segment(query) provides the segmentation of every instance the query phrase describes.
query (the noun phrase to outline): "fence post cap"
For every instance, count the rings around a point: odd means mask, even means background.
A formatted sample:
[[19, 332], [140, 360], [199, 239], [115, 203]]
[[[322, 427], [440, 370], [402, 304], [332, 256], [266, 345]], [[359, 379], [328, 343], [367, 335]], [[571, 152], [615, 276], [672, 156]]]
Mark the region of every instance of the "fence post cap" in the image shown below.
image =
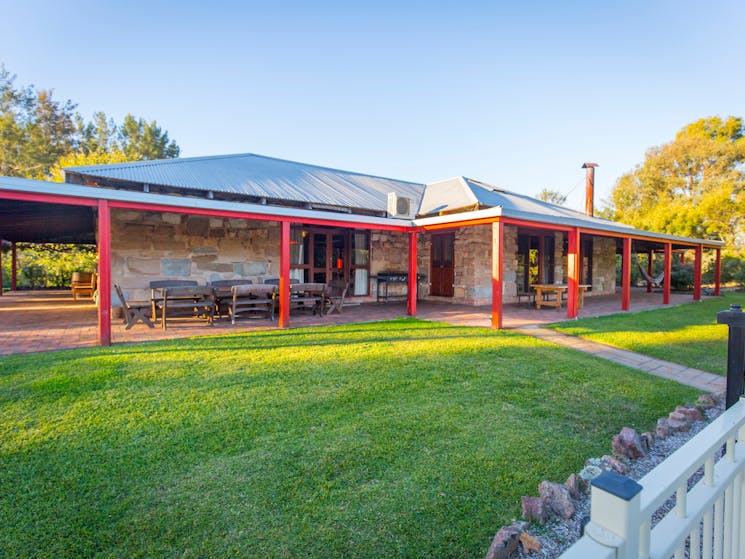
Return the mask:
[[642, 491], [643, 487], [637, 482], [619, 474], [613, 471], [605, 471], [591, 481], [591, 486], [599, 489], [626, 501], [629, 501]]
[[735, 327], [745, 327], [745, 314], [742, 310], [741, 305], [735, 304], [731, 304], [729, 309], [717, 313], [717, 324], [724, 324]]

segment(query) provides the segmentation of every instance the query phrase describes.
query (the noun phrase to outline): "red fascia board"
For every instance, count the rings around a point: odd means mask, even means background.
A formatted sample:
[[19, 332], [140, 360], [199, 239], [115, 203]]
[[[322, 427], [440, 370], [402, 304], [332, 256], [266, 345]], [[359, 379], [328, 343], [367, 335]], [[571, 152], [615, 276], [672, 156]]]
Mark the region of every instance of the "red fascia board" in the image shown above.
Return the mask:
[[236, 219], [247, 219], [259, 221], [285, 222], [357, 229], [382, 230], [398, 231], [403, 232], [412, 230], [410, 226], [400, 225], [402, 226], [350, 222], [330, 219], [277, 216], [247, 212], [193, 208], [156, 204], [149, 204], [134, 202], [111, 201], [109, 204], [111, 208], [147, 211], [176, 213]]
[[0, 199], [43, 203], [52, 204], [57, 204], [94, 207], [98, 207], [98, 200], [93, 198], [69, 197], [71, 196], [12, 191], [4, 190], [0, 190]]
[[453, 229], [461, 227], [480, 225], [485, 225], [500, 221], [501, 217], [488, 217], [476, 219], [441, 223], [426, 225], [421, 225], [414, 228], [415, 231], [427, 231], [449, 229]]
[[573, 227], [527, 220], [506, 217], [502, 219], [503, 223], [510, 225], [550, 230], [566, 232], [573, 231]]
[[[634, 240], [639, 240], [658, 243], [662, 245], [669, 243], [676, 245], [681, 245], [693, 248], [700, 245], [709, 248], [720, 248], [716, 245], [707, 244], [705, 240], [701, 240], [701, 242], [665, 239], [637, 234], [627, 234], [584, 228], [580, 229], [581, 234], [587, 234], [591, 235], [618, 238], [622, 239], [627, 238]], [[663, 251], [664, 249], [660, 247], [659, 251]]]

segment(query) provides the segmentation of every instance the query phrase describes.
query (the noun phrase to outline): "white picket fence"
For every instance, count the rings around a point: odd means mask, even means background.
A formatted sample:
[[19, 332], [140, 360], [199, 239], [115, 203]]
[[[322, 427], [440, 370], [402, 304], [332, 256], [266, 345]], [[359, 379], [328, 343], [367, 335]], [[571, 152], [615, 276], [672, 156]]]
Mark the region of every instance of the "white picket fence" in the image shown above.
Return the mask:
[[[645, 476], [637, 483], [616, 474], [607, 474], [591, 489], [591, 518], [585, 529], [585, 535], [562, 555], [560, 559], [681, 559], [745, 559], [745, 397], [738, 402]], [[658, 512], [661, 506], [669, 502], [674, 503], [668, 512]], [[698, 472], [700, 479], [689, 488], [689, 479]], [[661, 518], [652, 528], [653, 518]]]

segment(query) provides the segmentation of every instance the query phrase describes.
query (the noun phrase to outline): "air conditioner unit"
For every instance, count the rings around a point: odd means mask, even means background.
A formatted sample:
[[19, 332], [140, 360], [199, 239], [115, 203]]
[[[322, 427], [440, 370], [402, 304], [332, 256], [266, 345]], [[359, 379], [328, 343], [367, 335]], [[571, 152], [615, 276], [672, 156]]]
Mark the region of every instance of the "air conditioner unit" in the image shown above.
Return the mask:
[[388, 207], [387, 212], [389, 217], [410, 217], [411, 211], [412, 200], [409, 198], [399, 196], [395, 193], [388, 193]]

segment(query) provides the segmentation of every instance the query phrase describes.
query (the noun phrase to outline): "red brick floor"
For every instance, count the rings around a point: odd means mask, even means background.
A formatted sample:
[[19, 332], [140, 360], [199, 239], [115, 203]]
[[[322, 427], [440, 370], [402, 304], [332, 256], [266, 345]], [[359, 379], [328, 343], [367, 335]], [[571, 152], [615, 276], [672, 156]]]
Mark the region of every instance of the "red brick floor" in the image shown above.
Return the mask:
[[[97, 343], [96, 309], [91, 299], [80, 299], [74, 303], [69, 291], [20, 291], [5, 293], [0, 299], [0, 354], [25, 353], [92, 346]], [[158, 327], [151, 329], [140, 323], [127, 332], [120, 320], [112, 320], [112, 342], [119, 343], [181, 338], [212, 334], [234, 333], [276, 328], [276, 323], [263, 319], [242, 319], [233, 327], [227, 319], [216, 320], [211, 328], [198, 319], [169, 320], [169, 329], [164, 332]], [[386, 320], [406, 316], [405, 303], [371, 304], [345, 307], [343, 314], [335, 314], [318, 317], [306, 312], [291, 316], [291, 327], [300, 327]], [[490, 307], [477, 307], [444, 303], [419, 301], [417, 318], [470, 326], [490, 327]], [[503, 327], [517, 328], [566, 320], [566, 310], [544, 309], [538, 310], [526, 304], [520, 305], [505, 305]], [[585, 297], [585, 307], [580, 310], [580, 317], [605, 315], [620, 312], [620, 296]], [[632, 295], [632, 311], [661, 307], [662, 293], [648, 294], [643, 290], [635, 291]], [[671, 304], [679, 304], [691, 302], [691, 294], [671, 294]]]

